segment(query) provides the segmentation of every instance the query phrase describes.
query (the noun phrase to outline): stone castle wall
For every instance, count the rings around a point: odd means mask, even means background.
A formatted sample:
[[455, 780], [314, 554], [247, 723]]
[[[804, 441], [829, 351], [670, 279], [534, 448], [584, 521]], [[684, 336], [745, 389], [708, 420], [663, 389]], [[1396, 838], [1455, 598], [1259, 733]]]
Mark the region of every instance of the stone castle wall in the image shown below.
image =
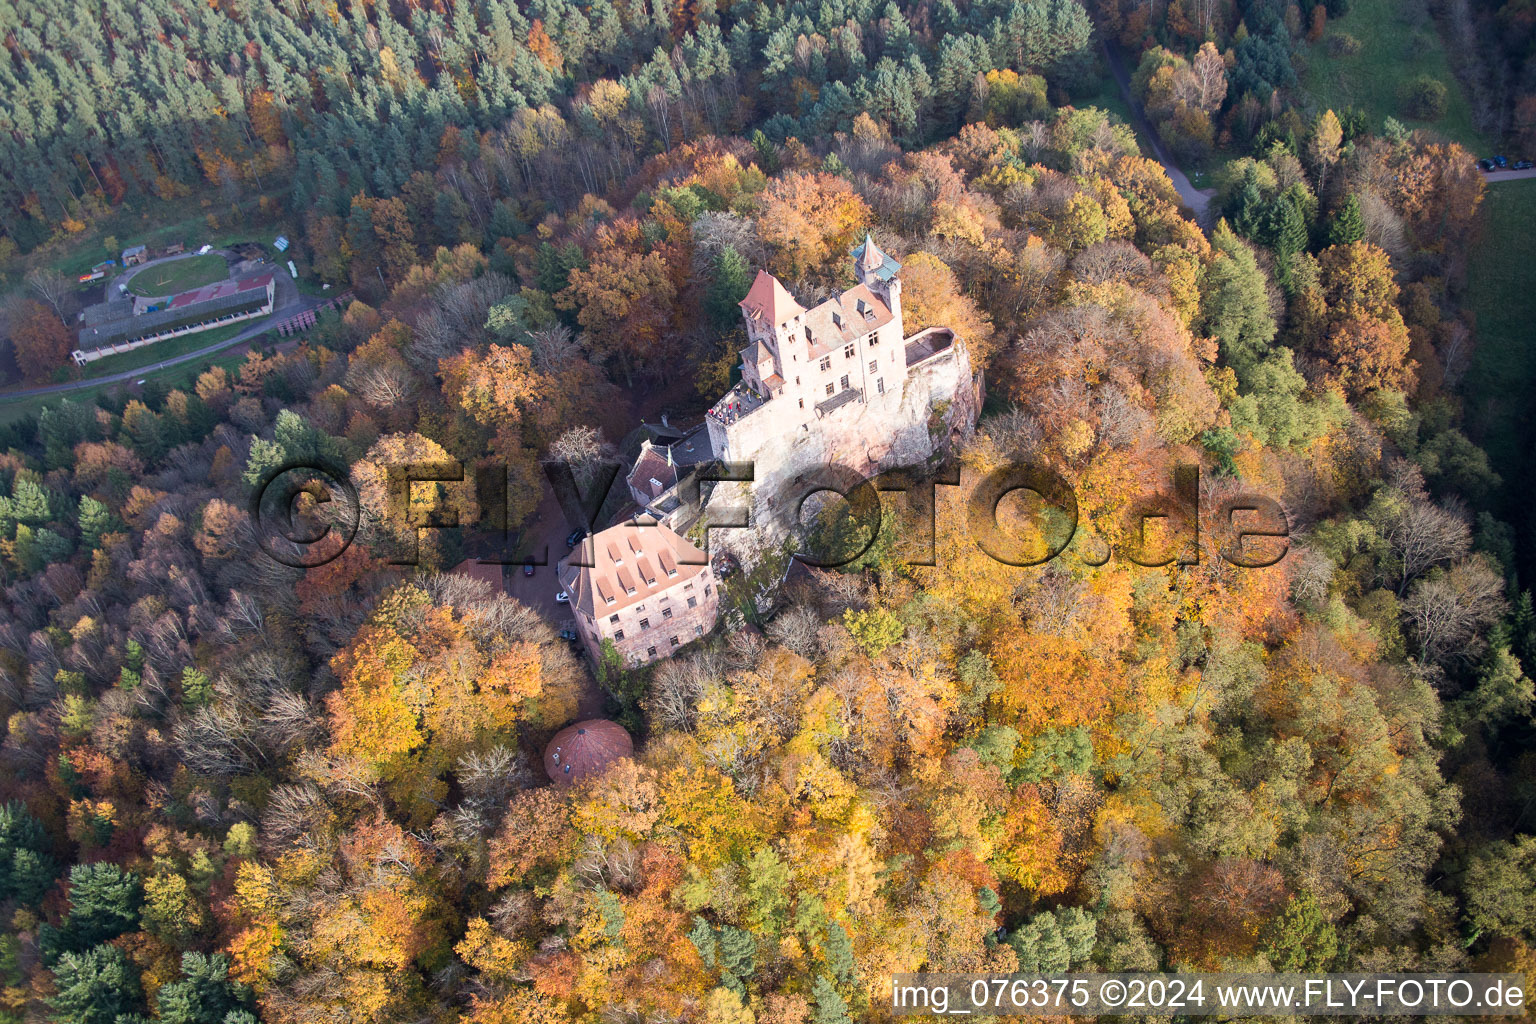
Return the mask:
[[805, 479], [830, 465], [843, 466], [869, 478], [883, 470], [920, 465], [947, 451], [973, 431], [981, 403], [981, 380], [973, 373], [967, 348], [959, 341], [909, 367], [900, 389], [888, 388], [884, 395], [866, 395], [864, 402], [852, 402], [806, 425], [784, 422], [770, 403], [730, 425], [716, 424], [728, 460], [753, 462], [755, 479], [751, 485], [717, 484], [709, 502], [709, 508], [751, 506], [753, 528], [712, 531], [711, 547], [729, 550], [748, 565], [756, 562], [760, 553], [781, 544], [794, 525], [795, 504]]

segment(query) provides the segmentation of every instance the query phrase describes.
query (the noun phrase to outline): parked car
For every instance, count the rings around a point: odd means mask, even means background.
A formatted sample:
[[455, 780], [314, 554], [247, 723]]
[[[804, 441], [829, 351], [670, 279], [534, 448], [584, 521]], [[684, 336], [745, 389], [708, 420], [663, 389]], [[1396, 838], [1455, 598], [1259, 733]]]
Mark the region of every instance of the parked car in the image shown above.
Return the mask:
[[1503, 169], [1508, 167], [1509, 161], [1507, 157], [1503, 155], [1497, 155], [1492, 158], [1494, 163], [1498, 168]]
[[578, 635], [574, 630], [568, 629], [562, 629], [559, 634], [560, 639], [573, 642], [579, 640]]
[[1479, 159], [1477, 163], [1479, 169], [1485, 172], [1491, 172], [1496, 168], [1491, 159]]
[[556, 603], [563, 604], [569, 603], [570, 598], [567, 592], [561, 589], [555, 596]]
[[1512, 165], [1512, 168], [1516, 170], [1525, 170], [1530, 169], [1534, 166], [1532, 161], [1527, 159], [1516, 160]]
[[523, 573], [526, 577], [532, 577], [535, 573], [535, 567], [531, 561], [524, 564]]
[[573, 548], [584, 540], [587, 535], [587, 530], [579, 528], [570, 533], [566, 539], [567, 547]]

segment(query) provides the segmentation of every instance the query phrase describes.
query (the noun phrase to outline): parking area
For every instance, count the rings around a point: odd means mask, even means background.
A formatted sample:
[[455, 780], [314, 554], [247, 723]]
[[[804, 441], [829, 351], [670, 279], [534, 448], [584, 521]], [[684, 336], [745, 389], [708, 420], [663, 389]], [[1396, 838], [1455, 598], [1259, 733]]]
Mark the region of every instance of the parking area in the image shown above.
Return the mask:
[[557, 629], [573, 628], [572, 616], [568, 605], [557, 602], [554, 595], [561, 589], [556, 579], [555, 564], [569, 552], [565, 542], [570, 529], [550, 488], [546, 483], [538, 508], [529, 528], [530, 537], [523, 550], [547, 564], [534, 565], [532, 575], [526, 575], [524, 565], [511, 565], [507, 571], [507, 592], [520, 602], [535, 609]]

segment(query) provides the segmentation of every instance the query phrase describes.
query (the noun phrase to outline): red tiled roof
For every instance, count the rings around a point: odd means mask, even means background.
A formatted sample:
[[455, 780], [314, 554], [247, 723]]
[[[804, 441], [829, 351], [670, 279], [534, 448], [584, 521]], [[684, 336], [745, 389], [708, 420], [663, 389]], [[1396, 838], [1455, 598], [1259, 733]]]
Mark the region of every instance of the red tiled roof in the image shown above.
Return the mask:
[[[593, 563], [589, 566], [573, 566], [569, 589], [572, 605], [590, 617], [606, 616], [674, 587], [694, 577], [707, 567], [705, 553], [673, 530], [645, 519], [642, 526], [627, 522], [610, 528], [583, 542], [580, 560]], [[659, 573], [653, 567], [658, 564], [662, 567]]]
[[803, 309], [777, 278], [760, 269], [746, 297], [738, 305], [750, 314], [765, 318], [771, 325], [778, 325], [804, 313]]
[[264, 289], [274, 280], [271, 272], [256, 277], [234, 280], [228, 280], [178, 294], [171, 299], [166, 308], [173, 309], [257, 289]]
[[663, 491], [669, 488], [677, 482], [677, 469], [668, 463], [667, 458], [655, 446], [644, 450], [625, 480], [635, 490], [649, 493], [654, 491], [650, 484], [652, 478], [661, 482]]
[[864, 285], [860, 284], [845, 292], [840, 297], [827, 300], [806, 313], [804, 323], [811, 336], [810, 355], [817, 357], [850, 341], [873, 332], [891, 321], [894, 317], [886, 304]]
[[608, 720], [591, 719], [568, 726], [553, 737], [544, 753], [544, 766], [551, 779], [561, 785], [575, 784], [587, 777], [599, 774], [615, 761], [633, 754], [633, 743], [628, 733], [620, 726]]

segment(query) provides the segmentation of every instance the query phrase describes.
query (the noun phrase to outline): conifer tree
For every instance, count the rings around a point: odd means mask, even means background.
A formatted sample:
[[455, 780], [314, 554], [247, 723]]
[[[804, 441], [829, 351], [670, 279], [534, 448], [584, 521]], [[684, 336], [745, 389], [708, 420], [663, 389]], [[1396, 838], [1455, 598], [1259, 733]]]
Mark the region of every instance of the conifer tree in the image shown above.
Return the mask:
[[1326, 241], [1326, 246], [1346, 245], [1363, 240], [1365, 229], [1359, 201], [1356, 194], [1350, 193], [1330, 221]]

